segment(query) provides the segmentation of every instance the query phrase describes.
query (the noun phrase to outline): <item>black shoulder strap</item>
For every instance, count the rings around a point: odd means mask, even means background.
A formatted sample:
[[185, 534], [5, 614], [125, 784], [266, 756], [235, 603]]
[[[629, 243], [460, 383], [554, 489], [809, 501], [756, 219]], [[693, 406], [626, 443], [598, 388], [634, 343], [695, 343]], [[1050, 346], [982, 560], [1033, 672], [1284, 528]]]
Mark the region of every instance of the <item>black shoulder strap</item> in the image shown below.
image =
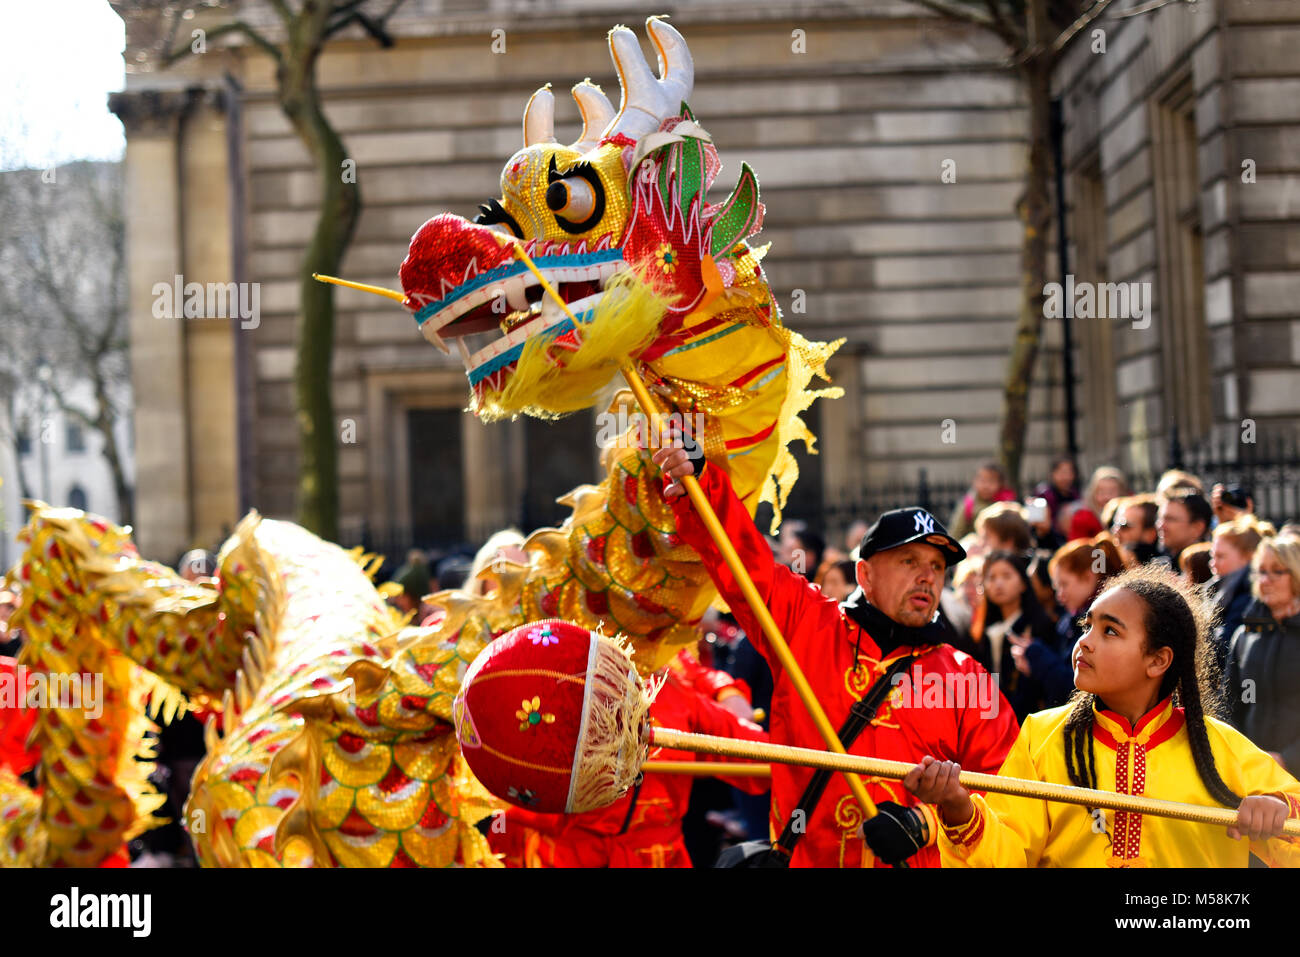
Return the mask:
[[[832, 775], [837, 772], [820, 769], [815, 771], [786, 824], [782, 833], [772, 847], [772, 863], [777, 867], [789, 862], [797, 843], [806, 829], [812, 814], [817, 806]], [[880, 705], [892, 690], [894, 676], [905, 670], [917, 655], [904, 655], [893, 662], [890, 666], [873, 684], [866, 694], [854, 704], [838, 735], [846, 751], [875, 716]], [[795, 823], [801, 820], [803, 827], [796, 828]]]
[[623, 824], [618, 833], [620, 835], [627, 834], [636, 808], [639, 795], [643, 782], [643, 778], [639, 775], [633, 789], [627, 813]]

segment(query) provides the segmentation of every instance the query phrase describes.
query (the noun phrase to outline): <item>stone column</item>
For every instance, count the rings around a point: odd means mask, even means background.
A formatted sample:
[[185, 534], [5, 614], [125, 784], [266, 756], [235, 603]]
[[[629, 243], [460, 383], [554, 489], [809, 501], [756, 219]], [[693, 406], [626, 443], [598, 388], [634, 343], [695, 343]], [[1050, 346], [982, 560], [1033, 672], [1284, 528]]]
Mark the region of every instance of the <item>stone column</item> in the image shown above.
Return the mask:
[[197, 94], [190, 91], [126, 91], [110, 97], [110, 108], [124, 123], [127, 134], [125, 164], [129, 321], [136, 473], [135, 539], [142, 555], [171, 564], [191, 542], [189, 437], [185, 383], [186, 360], [182, 302], [174, 302], [175, 284], [183, 273], [178, 143], [179, 123]]
[[[219, 307], [204, 318], [184, 321], [186, 411], [190, 430], [188, 504], [194, 546], [214, 548], [239, 520], [234, 336], [254, 336], [261, 317], [244, 318], [225, 295], [215, 297], [205, 308]], [[181, 232], [185, 281], [218, 284], [223, 291], [238, 278], [232, 262], [230, 193], [232, 181], [227, 144], [227, 119], [221, 95], [208, 92], [182, 120], [179, 141]], [[249, 297], [238, 289], [235, 306], [253, 305]]]

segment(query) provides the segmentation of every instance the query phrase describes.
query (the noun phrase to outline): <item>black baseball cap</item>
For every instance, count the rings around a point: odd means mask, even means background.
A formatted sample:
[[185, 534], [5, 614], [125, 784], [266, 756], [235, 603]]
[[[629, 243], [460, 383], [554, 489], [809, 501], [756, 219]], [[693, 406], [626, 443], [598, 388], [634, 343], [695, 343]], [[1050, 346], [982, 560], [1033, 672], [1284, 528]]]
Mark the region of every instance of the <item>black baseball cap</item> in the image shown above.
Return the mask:
[[864, 535], [859, 547], [859, 559], [867, 559], [873, 554], [915, 542], [919, 542], [935, 546], [944, 556], [946, 566], [951, 567], [967, 557], [964, 549], [930, 513], [920, 507], [910, 507], [884, 512]]

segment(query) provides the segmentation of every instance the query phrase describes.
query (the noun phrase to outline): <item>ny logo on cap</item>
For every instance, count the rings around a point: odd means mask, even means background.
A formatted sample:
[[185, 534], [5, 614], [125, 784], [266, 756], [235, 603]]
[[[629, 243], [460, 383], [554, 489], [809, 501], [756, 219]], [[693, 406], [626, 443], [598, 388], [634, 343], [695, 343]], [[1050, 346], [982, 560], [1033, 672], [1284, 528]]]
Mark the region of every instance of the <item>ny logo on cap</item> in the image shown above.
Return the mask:
[[934, 518], [924, 511], [918, 510], [914, 515], [915, 531], [931, 535], [934, 531]]

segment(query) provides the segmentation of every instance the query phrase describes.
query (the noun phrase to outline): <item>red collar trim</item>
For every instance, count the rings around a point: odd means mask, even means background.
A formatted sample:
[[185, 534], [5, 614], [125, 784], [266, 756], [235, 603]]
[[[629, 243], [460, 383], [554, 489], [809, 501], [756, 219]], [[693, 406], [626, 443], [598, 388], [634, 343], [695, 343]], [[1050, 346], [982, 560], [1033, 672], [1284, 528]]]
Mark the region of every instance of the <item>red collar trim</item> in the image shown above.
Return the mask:
[[1095, 740], [1113, 750], [1117, 750], [1120, 743], [1146, 738], [1144, 746], [1149, 750], [1172, 738], [1185, 723], [1184, 709], [1172, 707], [1172, 696], [1168, 696], [1140, 719], [1135, 728], [1121, 715], [1105, 709], [1094, 709], [1094, 719], [1093, 731]]

